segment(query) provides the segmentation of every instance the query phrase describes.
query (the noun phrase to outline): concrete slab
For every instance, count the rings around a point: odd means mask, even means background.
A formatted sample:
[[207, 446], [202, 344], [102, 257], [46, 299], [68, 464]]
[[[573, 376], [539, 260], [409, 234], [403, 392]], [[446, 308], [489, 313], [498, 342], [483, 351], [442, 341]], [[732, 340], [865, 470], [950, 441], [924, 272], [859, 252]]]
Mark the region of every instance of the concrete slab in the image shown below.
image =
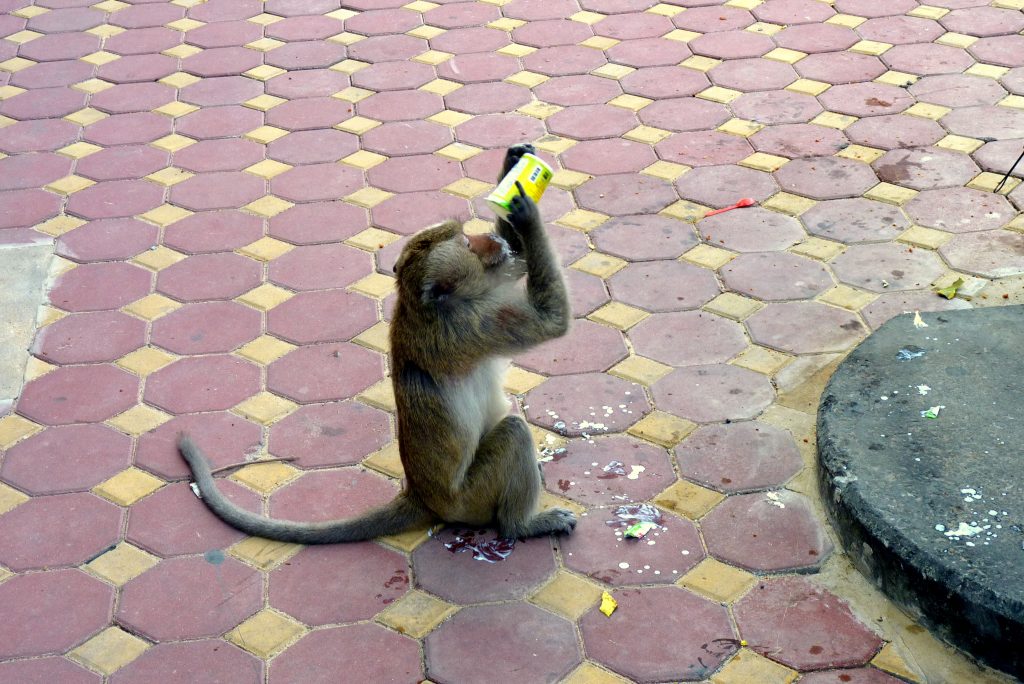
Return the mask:
[[1024, 632], [1024, 476], [1020, 460], [1024, 429], [1020, 379], [1024, 373], [1021, 341], [1024, 337], [1024, 306], [1004, 307], [922, 314], [923, 328], [910, 313], [892, 319], [864, 341], [837, 369], [824, 393], [817, 418], [823, 497], [846, 549], [854, 563], [883, 590], [936, 633], [989, 664], [1019, 677], [1024, 676], [1024, 652], [1019, 648]]
[[45, 287], [52, 258], [53, 248], [51, 244], [37, 244], [0, 247], [0, 348], [0, 405], [19, 396], [24, 376], [25, 366], [29, 356], [28, 350], [34, 334], [36, 318], [39, 306], [46, 300]]

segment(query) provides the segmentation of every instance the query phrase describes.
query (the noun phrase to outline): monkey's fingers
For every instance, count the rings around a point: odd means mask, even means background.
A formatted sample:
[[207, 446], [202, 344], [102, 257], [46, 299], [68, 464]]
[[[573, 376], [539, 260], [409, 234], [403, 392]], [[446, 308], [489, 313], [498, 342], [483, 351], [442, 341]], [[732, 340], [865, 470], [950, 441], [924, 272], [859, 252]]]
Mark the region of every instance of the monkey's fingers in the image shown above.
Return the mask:
[[515, 185], [517, 189], [520, 196], [526, 196], [526, 194], [520, 181], [516, 180], [518, 181], [515, 181]]

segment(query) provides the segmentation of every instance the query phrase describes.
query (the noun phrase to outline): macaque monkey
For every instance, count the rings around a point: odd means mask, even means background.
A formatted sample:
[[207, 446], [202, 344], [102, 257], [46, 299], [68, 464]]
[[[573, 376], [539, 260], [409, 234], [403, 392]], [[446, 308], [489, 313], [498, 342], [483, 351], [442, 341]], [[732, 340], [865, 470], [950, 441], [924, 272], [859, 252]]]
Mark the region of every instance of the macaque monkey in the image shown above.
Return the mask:
[[[391, 502], [350, 519], [311, 523], [276, 520], [248, 512], [229, 501], [216, 487], [207, 460], [187, 435], [179, 436], [179, 449], [192, 470], [203, 500], [224, 522], [251, 535], [300, 544], [351, 542], [395, 534], [440, 521], [475, 526], [496, 525], [499, 535], [510, 539], [570, 532], [577, 523], [572, 511], [561, 508], [536, 511], [542, 484], [531, 433], [522, 417], [509, 414], [509, 403], [501, 388], [508, 357], [566, 333], [571, 311], [559, 264], [548, 241], [537, 206], [521, 189], [506, 220], [498, 219], [494, 234], [466, 235], [458, 221], [448, 221], [415, 234], [404, 249], [395, 266], [399, 293], [390, 332], [393, 389], [396, 397], [399, 451], [406, 478], [404, 490]], [[529, 144], [510, 147], [504, 160], [502, 176], [526, 153], [535, 151]], [[516, 282], [525, 270], [526, 288]]]

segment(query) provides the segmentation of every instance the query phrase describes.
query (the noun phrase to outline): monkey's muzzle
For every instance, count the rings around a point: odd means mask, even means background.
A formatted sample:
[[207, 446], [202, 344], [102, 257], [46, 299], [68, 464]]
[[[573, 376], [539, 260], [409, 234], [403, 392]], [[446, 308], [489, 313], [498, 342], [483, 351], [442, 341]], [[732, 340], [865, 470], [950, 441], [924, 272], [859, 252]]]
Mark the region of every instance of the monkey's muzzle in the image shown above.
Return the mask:
[[486, 268], [490, 268], [502, 265], [512, 257], [512, 252], [507, 242], [501, 237], [492, 233], [471, 235], [467, 236], [470, 250], [476, 254]]

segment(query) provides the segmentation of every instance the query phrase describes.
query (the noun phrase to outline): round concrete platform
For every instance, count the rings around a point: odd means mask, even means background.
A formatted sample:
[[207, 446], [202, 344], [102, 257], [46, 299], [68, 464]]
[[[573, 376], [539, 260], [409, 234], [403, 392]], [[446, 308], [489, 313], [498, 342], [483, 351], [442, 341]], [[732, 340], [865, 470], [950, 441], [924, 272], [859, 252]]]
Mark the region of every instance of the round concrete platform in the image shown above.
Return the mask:
[[939, 635], [992, 666], [1024, 679], [1024, 472], [1024, 306], [921, 314], [926, 327], [915, 326], [913, 313], [895, 317], [870, 336], [839, 366], [823, 394], [818, 416], [821, 487], [834, 524], [850, 557], [883, 591]]

